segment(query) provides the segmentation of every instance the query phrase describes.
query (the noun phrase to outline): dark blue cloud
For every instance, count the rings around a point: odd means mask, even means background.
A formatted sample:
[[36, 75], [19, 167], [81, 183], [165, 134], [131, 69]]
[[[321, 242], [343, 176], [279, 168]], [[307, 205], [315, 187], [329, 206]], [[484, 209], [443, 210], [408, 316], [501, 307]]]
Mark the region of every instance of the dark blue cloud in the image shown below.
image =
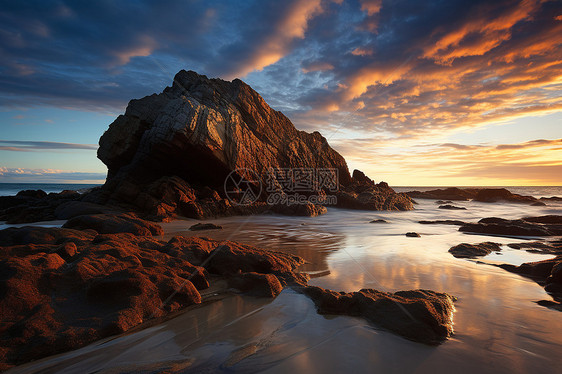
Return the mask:
[[[380, 11], [369, 15], [362, 9], [362, 0], [338, 2], [329, 0], [251, 1], [108, 1], [0, 1], [0, 95], [1, 105], [22, 107], [48, 105], [86, 109], [121, 111], [130, 99], [162, 91], [179, 69], [192, 69], [210, 76], [229, 77], [259, 69], [243, 77], [274, 107], [282, 110], [303, 127], [317, 126], [319, 117], [312, 124], [305, 117], [332, 108], [354, 116], [344, 125], [362, 130], [417, 131], [421, 129], [454, 127], [455, 116], [463, 122], [489, 116], [488, 111], [479, 109], [510, 101], [514, 91], [527, 89], [521, 84], [525, 79], [535, 82], [535, 91], [552, 80], [562, 68], [548, 63], [560, 58], [560, 21], [554, 17], [562, 12], [560, 2], [457, 0], [418, 1], [412, 0], [383, 1]], [[537, 108], [552, 106], [560, 91], [549, 91], [533, 101]], [[507, 27], [487, 30], [488, 26], [510, 18], [517, 9], [526, 15]], [[455, 42], [439, 47], [445, 39], [464, 28], [470, 30]], [[298, 14], [305, 23], [295, 23], [302, 33], [292, 34], [283, 22], [299, 20]], [[523, 112], [525, 107], [498, 110], [497, 116]], [[324, 125], [342, 118], [322, 113]], [[532, 73], [528, 64], [548, 67]], [[429, 119], [419, 116], [421, 110], [430, 111]], [[546, 39], [554, 48], [539, 48]], [[277, 47], [278, 58], [271, 52], [272, 44]]]

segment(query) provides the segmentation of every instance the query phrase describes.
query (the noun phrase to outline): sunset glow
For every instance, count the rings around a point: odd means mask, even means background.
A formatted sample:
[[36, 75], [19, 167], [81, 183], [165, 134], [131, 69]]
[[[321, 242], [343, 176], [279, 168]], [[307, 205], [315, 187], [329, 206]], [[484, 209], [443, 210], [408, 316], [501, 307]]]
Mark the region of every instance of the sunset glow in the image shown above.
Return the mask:
[[[179, 69], [191, 69], [210, 76], [226, 79], [241, 78], [259, 92], [271, 106], [287, 115], [300, 130], [321, 132], [348, 161], [350, 167], [362, 170], [377, 181], [384, 180], [394, 185], [562, 185], [562, 7], [558, 1], [435, 2], [362, 0], [358, 1], [294, 0], [285, 2], [164, 2], [155, 6], [141, 2], [131, 9], [97, 4], [47, 3], [3, 5], [0, 15], [1, 65], [1, 107], [0, 181], [35, 181], [56, 180], [57, 169], [64, 180], [104, 181], [105, 169], [92, 148], [112, 119], [123, 112], [128, 100], [161, 91]], [[48, 173], [37, 173], [33, 170], [53, 170]], [[28, 142], [24, 148], [16, 142]], [[73, 149], [63, 144], [77, 144]]]

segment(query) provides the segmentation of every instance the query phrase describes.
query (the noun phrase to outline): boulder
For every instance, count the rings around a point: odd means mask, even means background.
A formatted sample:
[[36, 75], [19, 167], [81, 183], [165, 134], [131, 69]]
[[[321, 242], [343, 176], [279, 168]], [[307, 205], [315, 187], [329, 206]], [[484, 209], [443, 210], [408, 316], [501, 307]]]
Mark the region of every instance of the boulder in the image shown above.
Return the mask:
[[192, 231], [209, 230], [218, 229], [222, 229], [222, 226], [211, 223], [198, 223], [194, 225], [193, 225], [188, 229]]
[[441, 209], [456, 210], [465, 210], [468, 208], [464, 207], [459, 207], [448, 204], [446, 205], [441, 205], [437, 208]]
[[454, 257], [459, 258], [472, 258], [480, 256], [484, 256], [489, 254], [493, 251], [501, 251], [501, 247], [500, 244], [492, 242], [482, 242], [484, 243], [474, 244], [462, 243], [453, 247], [448, 250]]
[[372, 289], [363, 289], [357, 292], [344, 293], [312, 286], [308, 286], [301, 291], [314, 301], [319, 313], [326, 314], [355, 316], [364, 318], [376, 326], [381, 327], [414, 341], [432, 345], [441, 343], [453, 334], [453, 326], [454, 302], [456, 298], [450, 295], [427, 290], [400, 291], [393, 293], [382, 292]]
[[414, 232], [408, 232], [404, 235], [406, 235], [406, 237], [420, 237], [422, 236], [418, 233]]
[[423, 221], [418, 221], [418, 223], [423, 224], [436, 224], [455, 225], [463, 225], [466, 223], [465, 222], [458, 220], [435, 220], [431, 221], [427, 220], [421, 220]]
[[267, 297], [274, 298], [282, 291], [283, 287], [276, 276], [272, 274], [265, 274], [253, 272], [248, 272], [244, 273], [240, 273], [231, 277], [229, 280], [229, 286], [237, 289], [249, 295], [259, 297]]

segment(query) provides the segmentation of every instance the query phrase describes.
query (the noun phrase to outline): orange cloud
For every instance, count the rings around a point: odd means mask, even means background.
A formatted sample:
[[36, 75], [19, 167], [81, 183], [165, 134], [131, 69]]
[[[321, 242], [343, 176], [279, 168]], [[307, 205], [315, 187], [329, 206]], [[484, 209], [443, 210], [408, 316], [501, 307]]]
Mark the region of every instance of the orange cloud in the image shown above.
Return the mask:
[[287, 54], [290, 48], [290, 43], [295, 39], [304, 37], [310, 19], [323, 12], [322, 4], [322, 0], [297, 0], [292, 3], [284, 17], [274, 27], [273, 33], [260, 45], [255, 49], [253, 54], [244, 62], [242, 67], [227, 78], [242, 77], [253, 71], [259, 71], [268, 66], [275, 63]]
[[[541, 2], [536, 0], [523, 0], [515, 7], [508, 12], [494, 19], [487, 19], [482, 17], [474, 19], [472, 17], [464, 24], [457, 29], [446, 34], [439, 39], [432, 45], [427, 46], [424, 51], [423, 57], [431, 59], [441, 64], [451, 64], [456, 58], [482, 55], [501, 44], [502, 42], [511, 38], [511, 33], [510, 29], [517, 23], [523, 20], [530, 18], [533, 12], [537, 10]], [[468, 37], [478, 37], [477, 41], [467, 43]]]
[[333, 146], [344, 155], [351, 168], [358, 168], [377, 180], [384, 180], [395, 186], [404, 185], [519, 185], [562, 185], [562, 139], [541, 139], [513, 144], [459, 144], [453, 143], [431, 144], [416, 144], [407, 138], [402, 140], [357, 139], [333, 141]]
[[359, 56], [369, 56], [373, 54], [374, 53], [372, 49], [363, 47], [356, 47], [351, 53], [352, 55]]
[[130, 62], [131, 58], [138, 57], [144, 57], [148, 56], [152, 53], [156, 46], [156, 41], [152, 38], [148, 36], [140, 36], [138, 43], [139, 45], [134, 46], [123, 50], [117, 51], [113, 54], [116, 58], [118, 65], [125, 65]]
[[372, 16], [373, 15], [379, 13], [382, 6], [382, 0], [361, 0], [361, 9], [362, 11], [366, 11], [368, 16]]

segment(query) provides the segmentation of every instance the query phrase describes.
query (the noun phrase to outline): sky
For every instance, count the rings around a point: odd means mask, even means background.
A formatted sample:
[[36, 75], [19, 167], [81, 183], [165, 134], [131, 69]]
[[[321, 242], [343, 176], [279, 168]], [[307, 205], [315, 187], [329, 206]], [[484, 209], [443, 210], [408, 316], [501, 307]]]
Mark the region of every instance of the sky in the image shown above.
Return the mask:
[[358, 168], [378, 182], [383, 180], [394, 186], [467, 186], [562, 185], [562, 1], [394, 0], [273, 0], [231, 1], [227, 0], [99, 1], [0, 0], [0, 182], [104, 183], [106, 168], [96, 157], [97, 142], [110, 123], [124, 111], [129, 100], [160, 92], [172, 83], [173, 77], [181, 68], [228, 80], [240, 78], [257, 90], [271, 106], [287, 115], [298, 129], [321, 132], [346, 159], [351, 170]]

